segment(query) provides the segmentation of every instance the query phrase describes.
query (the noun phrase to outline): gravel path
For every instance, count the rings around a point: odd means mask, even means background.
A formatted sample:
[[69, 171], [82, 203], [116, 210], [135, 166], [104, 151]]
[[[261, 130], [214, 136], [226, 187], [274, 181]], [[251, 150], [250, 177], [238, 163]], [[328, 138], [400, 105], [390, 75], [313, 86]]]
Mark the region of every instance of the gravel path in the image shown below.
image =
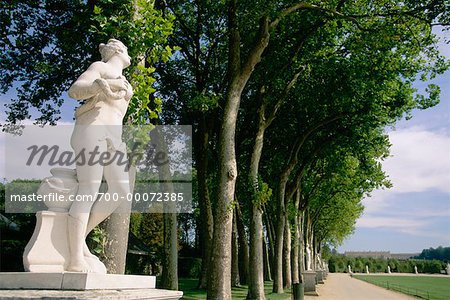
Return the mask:
[[315, 296], [305, 296], [305, 300], [373, 300], [396, 300], [417, 299], [417, 298], [391, 291], [385, 289], [362, 281], [357, 279], [351, 278], [348, 274], [338, 273], [329, 273], [324, 285], [323, 283], [316, 286], [319, 297]]

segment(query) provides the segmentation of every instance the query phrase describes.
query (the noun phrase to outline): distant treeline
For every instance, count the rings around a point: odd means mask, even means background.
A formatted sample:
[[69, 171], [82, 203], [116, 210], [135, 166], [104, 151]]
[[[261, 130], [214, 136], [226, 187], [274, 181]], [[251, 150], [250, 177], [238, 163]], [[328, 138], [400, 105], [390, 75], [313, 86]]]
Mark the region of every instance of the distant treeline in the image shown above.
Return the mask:
[[446, 262], [450, 262], [450, 247], [445, 247], [439, 246], [438, 248], [434, 249], [435, 248], [424, 249], [420, 255], [413, 258], [419, 259], [432, 260], [438, 260]]
[[436, 260], [411, 259], [405, 260], [391, 259], [352, 257], [346, 257], [345, 255], [337, 254], [332, 254], [329, 259], [329, 272], [348, 272], [348, 265], [350, 265], [354, 273], [364, 273], [366, 270], [366, 264], [369, 268], [369, 272], [376, 273], [386, 273], [388, 270], [388, 266], [390, 266], [391, 272], [400, 273], [414, 273], [414, 266], [417, 266], [418, 272], [421, 273], [439, 273], [446, 268], [446, 263], [442, 261]]

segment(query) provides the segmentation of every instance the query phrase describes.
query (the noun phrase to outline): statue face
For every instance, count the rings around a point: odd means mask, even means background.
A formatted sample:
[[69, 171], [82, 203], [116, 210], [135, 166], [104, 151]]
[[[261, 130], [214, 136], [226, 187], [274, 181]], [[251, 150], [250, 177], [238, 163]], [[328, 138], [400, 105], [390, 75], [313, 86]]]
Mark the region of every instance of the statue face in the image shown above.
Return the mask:
[[104, 44], [100, 44], [99, 49], [100, 52], [102, 56], [102, 61], [106, 62], [110, 60], [113, 56], [118, 56], [122, 61], [125, 69], [127, 67], [131, 65], [131, 59], [129, 55], [128, 54], [127, 49], [123, 43], [119, 41], [114, 39], [110, 39], [106, 45]]
[[124, 66], [125, 68], [131, 65], [131, 58], [128, 54], [127, 49], [123, 49], [118, 50], [118, 55], [120, 56], [124, 63]]

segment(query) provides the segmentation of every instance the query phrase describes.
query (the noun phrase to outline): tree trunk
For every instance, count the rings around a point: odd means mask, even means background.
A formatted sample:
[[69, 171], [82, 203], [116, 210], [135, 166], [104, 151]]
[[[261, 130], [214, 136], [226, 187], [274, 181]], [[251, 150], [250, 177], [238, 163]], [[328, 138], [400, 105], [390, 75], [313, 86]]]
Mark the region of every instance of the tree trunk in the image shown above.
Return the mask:
[[283, 283], [284, 283], [283, 287], [286, 289], [290, 289], [291, 287], [291, 233], [290, 224], [287, 215], [285, 217], [285, 222], [284, 243], [283, 264]]
[[208, 299], [220, 300], [231, 299], [231, 239], [233, 212], [232, 206], [234, 201], [235, 183], [237, 175], [237, 169], [235, 151], [235, 130], [237, 114], [240, 101], [240, 95], [242, 91], [236, 86], [232, 86], [228, 94], [220, 135], [219, 176], [219, 191], [214, 219], [214, 226], [210, 270], [209, 269], [210, 277], [208, 283]]
[[269, 251], [267, 243], [265, 238], [263, 238], [263, 252], [264, 258], [263, 262], [264, 270], [264, 280], [267, 281], [272, 281], [271, 270], [271, 266], [270, 262]]
[[293, 238], [292, 251], [291, 259], [292, 279], [292, 283], [295, 284], [300, 283], [300, 269], [299, 265], [300, 253], [300, 230], [299, 226], [300, 216], [299, 206], [300, 198], [300, 192], [298, 189], [295, 195], [295, 200], [294, 205], [296, 214], [294, 219], [293, 230], [294, 234]]
[[305, 270], [305, 248], [304, 219], [304, 211], [301, 211], [299, 215], [299, 262], [299, 266], [300, 274], [299, 279], [302, 283], [302, 279], [301, 275]]
[[274, 235], [274, 227], [269, 216], [266, 208], [265, 211], [263, 215], [266, 223], [266, 227], [268, 247], [268, 252], [271, 278], [273, 278], [274, 270], [274, 254], [275, 250], [274, 246], [275, 242]]
[[295, 219], [294, 228], [294, 235], [293, 240], [291, 260], [292, 282], [294, 284], [301, 282], [299, 278], [300, 274], [299, 262], [300, 254], [300, 246], [299, 248], [300, 240], [298, 224], [298, 218], [296, 215]]
[[213, 219], [212, 208], [207, 180], [208, 172], [208, 153], [209, 133], [207, 129], [206, 120], [202, 117], [199, 128], [196, 156], [198, 188], [200, 215], [200, 231], [202, 248], [202, 265], [198, 288], [203, 289], [207, 289], [208, 274], [208, 270], [210, 263], [212, 239], [213, 237]]
[[229, 42], [228, 73], [229, 83], [227, 90], [219, 140], [219, 185], [214, 226], [210, 276], [208, 284], [208, 299], [220, 300], [225, 299], [231, 299], [231, 254], [232, 204], [234, 200], [235, 186], [237, 175], [237, 167], [235, 151], [235, 137], [236, 123], [242, 92], [255, 67], [259, 63], [262, 54], [269, 42], [269, 24], [267, 18], [263, 18], [260, 25], [260, 30], [254, 47], [250, 52], [245, 64], [241, 64], [240, 51], [241, 46], [237, 12], [237, 0], [229, 0], [228, 22]]
[[[264, 288], [263, 239], [263, 230], [262, 207], [259, 199], [252, 199], [251, 204], [250, 239], [250, 252], [249, 263], [251, 271], [249, 274], [249, 282], [247, 299], [265, 299]], [[259, 119], [257, 132], [255, 138], [255, 142], [252, 153], [249, 178], [253, 191], [253, 196], [257, 197], [259, 190], [258, 174], [259, 170], [259, 164], [262, 152], [265, 128], [266, 128], [265, 119], [265, 106], [262, 102], [259, 112]]]
[[240, 284], [247, 284], [249, 271], [249, 250], [248, 241], [246, 233], [243, 219], [242, 214], [239, 203], [236, 203], [236, 217], [238, 234], [239, 248], [239, 256]]
[[[128, 235], [130, 220], [130, 213], [124, 212], [113, 212], [105, 222], [104, 227], [106, 230], [105, 257], [104, 263], [107, 269], [109, 274], [125, 274], [126, 258], [128, 242]], [[130, 206], [131, 202], [127, 201], [117, 209], [122, 210], [126, 205]]]
[[165, 289], [174, 290], [178, 290], [178, 245], [177, 232], [178, 228], [177, 221], [177, 213], [170, 213], [166, 212], [163, 217], [164, 223], [164, 250], [163, 267], [161, 281], [161, 287]]
[[[163, 216], [164, 229], [163, 227], [164, 239], [164, 254], [162, 266], [162, 270], [161, 287], [165, 289], [178, 290], [178, 226], [176, 209], [176, 204], [173, 202], [167, 202], [163, 204], [164, 213]], [[160, 183], [160, 189], [162, 193], [174, 194], [174, 188], [171, 180], [172, 178], [170, 168], [170, 164], [162, 164], [157, 166]], [[152, 141], [156, 143], [156, 151], [164, 153], [169, 153], [166, 141], [164, 139], [163, 133], [161, 133], [158, 127], [157, 127], [150, 132]]]
[[236, 211], [234, 211], [233, 221], [232, 242], [232, 260], [231, 281], [231, 286], [236, 287], [240, 286], [239, 265], [239, 253], [238, 249], [239, 245], [238, 240], [238, 235], [236, 217]]
[[288, 175], [284, 171], [281, 177], [279, 186], [278, 190], [277, 209], [277, 216], [276, 237], [274, 259], [274, 276], [273, 293], [283, 293], [283, 251], [285, 224], [285, 201], [284, 201], [286, 185], [288, 179]]
[[306, 241], [305, 248], [306, 252], [305, 267], [306, 270], [314, 270], [314, 256], [313, 241], [313, 237], [312, 226], [310, 218], [308, 212], [306, 212], [305, 215], [305, 243]]
[[[126, 266], [126, 260], [128, 245], [129, 228], [130, 222], [131, 202], [125, 200], [116, 210], [116, 211], [109, 216], [101, 226], [105, 229], [106, 234], [106, 238], [104, 258], [103, 262], [107, 269], [108, 273], [115, 274], [125, 274]], [[136, 171], [135, 166], [130, 166], [129, 175], [130, 193], [134, 190]], [[106, 192], [106, 186], [102, 184], [100, 192]]]

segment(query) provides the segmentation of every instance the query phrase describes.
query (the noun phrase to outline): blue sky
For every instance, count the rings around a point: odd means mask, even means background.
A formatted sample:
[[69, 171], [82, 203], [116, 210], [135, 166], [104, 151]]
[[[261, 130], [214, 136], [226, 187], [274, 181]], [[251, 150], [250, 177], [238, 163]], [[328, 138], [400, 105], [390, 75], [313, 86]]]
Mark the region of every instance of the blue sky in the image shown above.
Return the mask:
[[[363, 200], [365, 208], [363, 216], [358, 220], [355, 233], [346, 240], [342, 246], [337, 249], [341, 252], [345, 251], [384, 250], [394, 252], [420, 252], [425, 248], [443, 246], [450, 246], [450, 70], [431, 81], [441, 86], [441, 103], [432, 109], [414, 111], [412, 120], [401, 120], [393, 129], [389, 129], [390, 140], [392, 145], [390, 157], [383, 162], [383, 167], [394, 186], [390, 189], [376, 191], [372, 193], [371, 197]], [[441, 43], [439, 49], [443, 55], [450, 59], [450, 45]], [[438, 33], [445, 39], [450, 40], [450, 32]], [[417, 83], [416, 88], [423, 89], [429, 83]]]
[[[442, 246], [450, 246], [450, 71], [432, 81], [441, 87], [441, 103], [433, 108], [422, 111], [414, 111], [412, 120], [406, 121], [401, 121], [393, 129], [389, 129], [390, 140], [392, 144], [391, 156], [383, 162], [383, 166], [395, 187], [388, 190], [375, 191], [370, 198], [364, 199], [365, 211], [362, 217], [358, 220], [355, 233], [346, 240], [342, 246], [337, 249], [341, 252], [345, 251], [372, 250], [385, 250], [393, 252], [419, 252], [425, 248]], [[64, 95], [65, 102], [62, 108], [62, 123], [71, 123], [76, 102]], [[450, 58], [450, 45], [441, 43], [440, 48], [441, 53]], [[14, 90], [5, 95], [0, 95], [0, 105], [4, 105], [14, 94]], [[0, 157], [4, 157], [4, 135], [0, 132]], [[4, 159], [0, 159], [0, 178], [4, 178]], [[0, 120], [4, 120], [5, 116], [4, 110], [0, 109]], [[422, 83], [417, 83], [416, 87], [423, 90], [426, 84]], [[445, 38], [450, 41], [450, 33], [446, 32]], [[444, 37], [444, 33], [438, 34]]]

